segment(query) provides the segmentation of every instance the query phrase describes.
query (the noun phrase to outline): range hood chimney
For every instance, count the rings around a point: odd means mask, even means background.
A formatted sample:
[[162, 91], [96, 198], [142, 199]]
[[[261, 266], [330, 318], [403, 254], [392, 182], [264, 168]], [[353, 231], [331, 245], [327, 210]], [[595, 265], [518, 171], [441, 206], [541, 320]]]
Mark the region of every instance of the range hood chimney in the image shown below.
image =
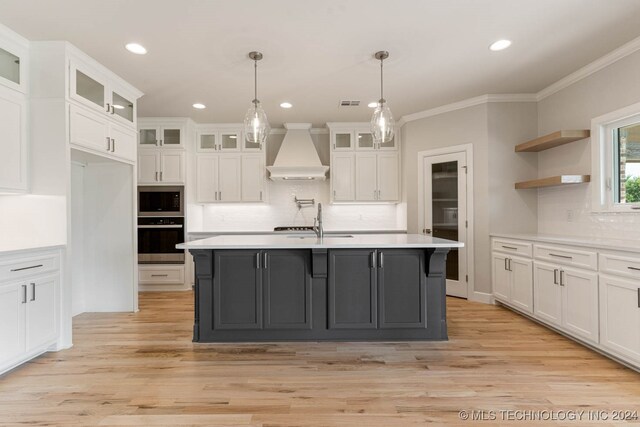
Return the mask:
[[329, 167], [322, 165], [319, 156], [311, 138], [310, 130], [311, 128], [311, 123], [285, 123], [284, 126], [287, 130], [283, 142], [277, 155], [273, 166], [266, 167], [270, 173], [271, 180], [325, 180]]

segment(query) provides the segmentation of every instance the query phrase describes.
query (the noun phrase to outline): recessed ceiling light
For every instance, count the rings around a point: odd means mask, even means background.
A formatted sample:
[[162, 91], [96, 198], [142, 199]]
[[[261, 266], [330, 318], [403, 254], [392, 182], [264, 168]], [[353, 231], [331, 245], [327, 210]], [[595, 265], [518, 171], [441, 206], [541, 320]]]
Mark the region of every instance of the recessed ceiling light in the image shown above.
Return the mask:
[[293, 105], [291, 103], [287, 102], [282, 102], [280, 105], [281, 108], [283, 108], [287, 109], [292, 108]]
[[120, 110], [125, 108], [124, 106], [117, 104], [113, 104], [113, 108], [116, 109]]
[[205, 109], [206, 107], [207, 106], [201, 103], [194, 103], [193, 106], [193, 108], [198, 109]]
[[137, 43], [129, 43], [125, 45], [126, 49], [135, 54], [143, 55], [147, 53], [147, 49], [143, 46]]
[[497, 41], [493, 43], [489, 46], [489, 49], [493, 51], [498, 51], [503, 50], [509, 47], [512, 43], [510, 40], [503, 39]]
[[376, 108], [378, 106], [378, 102], [371, 102], [366, 105], [370, 108]]

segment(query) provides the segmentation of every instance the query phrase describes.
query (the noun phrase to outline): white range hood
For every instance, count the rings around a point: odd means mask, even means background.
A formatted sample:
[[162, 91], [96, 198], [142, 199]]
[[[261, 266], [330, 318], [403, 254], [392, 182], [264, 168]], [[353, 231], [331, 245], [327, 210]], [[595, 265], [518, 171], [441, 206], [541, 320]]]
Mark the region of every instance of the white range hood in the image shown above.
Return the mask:
[[284, 126], [287, 130], [283, 142], [277, 155], [273, 166], [266, 167], [270, 173], [271, 180], [325, 180], [329, 166], [323, 166], [310, 135], [311, 123], [285, 123]]

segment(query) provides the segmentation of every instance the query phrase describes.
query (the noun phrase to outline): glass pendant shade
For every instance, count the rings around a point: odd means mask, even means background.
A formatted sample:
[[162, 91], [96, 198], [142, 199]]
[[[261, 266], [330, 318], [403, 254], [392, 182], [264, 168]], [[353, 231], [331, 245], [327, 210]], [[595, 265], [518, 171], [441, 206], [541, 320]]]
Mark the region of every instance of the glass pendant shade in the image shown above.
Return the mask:
[[378, 105], [374, 111], [371, 121], [371, 129], [374, 141], [377, 143], [385, 143], [389, 142], [394, 138], [395, 130], [395, 123], [391, 111], [385, 102], [379, 102]]
[[244, 121], [244, 131], [246, 140], [251, 143], [264, 144], [270, 131], [270, 126], [266, 114], [259, 101], [254, 101], [246, 114]]

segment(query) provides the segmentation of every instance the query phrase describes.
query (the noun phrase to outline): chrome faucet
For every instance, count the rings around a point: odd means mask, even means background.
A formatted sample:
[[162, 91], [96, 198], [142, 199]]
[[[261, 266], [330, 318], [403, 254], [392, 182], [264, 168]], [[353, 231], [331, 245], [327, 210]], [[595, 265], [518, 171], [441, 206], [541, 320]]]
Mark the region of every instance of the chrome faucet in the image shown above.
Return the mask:
[[318, 217], [314, 218], [314, 223], [313, 230], [319, 239], [322, 239], [324, 236], [324, 234], [322, 216], [322, 207], [321, 203], [318, 203], [318, 207], [317, 216]]

